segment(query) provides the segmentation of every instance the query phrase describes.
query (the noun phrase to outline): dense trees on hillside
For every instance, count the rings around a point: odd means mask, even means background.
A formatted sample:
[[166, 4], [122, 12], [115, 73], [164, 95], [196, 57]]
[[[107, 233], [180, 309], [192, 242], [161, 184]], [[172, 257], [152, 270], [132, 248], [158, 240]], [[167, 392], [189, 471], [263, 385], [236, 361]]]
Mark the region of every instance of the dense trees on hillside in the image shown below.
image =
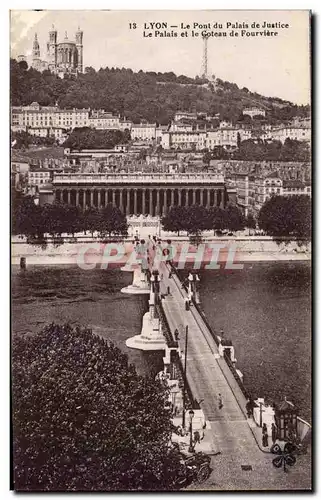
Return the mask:
[[30, 145], [38, 145], [51, 146], [55, 144], [56, 142], [55, 138], [50, 136], [44, 137], [40, 137], [29, 134], [23, 130], [19, 132], [11, 132], [11, 144], [14, 144], [14, 147], [18, 149], [28, 149]]
[[279, 141], [273, 141], [269, 142], [260, 140], [255, 140], [251, 139], [243, 141], [238, 141], [238, 149], [232, 151], [228, 151], [221, 146], [215, 146], [213, 150], [206, 152], [203, 157], [203, 163], [207, 166], [209, 166], [212, 159], [229, 159], [247, 161], [283, 161], [281, 162], [292, 161], [309, 162], [311, 158], [311, 149], [308, 143], [287, 138], [283, 144]]
[[180, 467], [178, 452], [169, 446], [172, 430], [171, 413], [166, 404], [167, 392], [162, 383], [151, 378], [139, 376], [133, 365], [129, 365], [127, 356], [112, 344], [84, 328], [51, 324], [35, 335], [15, 336], [12, 343], [12, 401], [14, 484], [16, 491], [100, 491], [171, 490]]
[[172, 72], [165, 73], [147, 72], [140, 71], [136, 73], [129, 69], [101, 68], [98, 72], [91, 68], [87, 68], [86, 72], [77, 78], [67, 78], [61, 79], [47, 71], [40, 73], [32, 68], [26, 69], [26, 66], [11, 59], [11, 104], [16, 105], [25, 105], [35, 101], [42, 105], [53, 105], [57, 102], [62, 107], [73, 108], [100, 108], [123, 115], [136, 122], [145, 119], [149, 121], [165, 124], [172, 119], [177, 110], [194, 110], [214, 114], [219, 113], [222, 120], [236, 121], [240, 118], [242, 110], [245, 106], [256, 105], [264, 105], [267, 109], [267, 115], [276, 122], [285, 112], [289, 118], [298, 115], [306, 116], [309, 112], [309, 107], [300, 107], [288, 104], [286, 108], [279, 107], [272, 111], [272, 105], [274, 101], [243, 89], [239, 89], [237, 85], [217, 79], [217, 91], [207, 87], [201, 86], [206, 82], [199, 78], [193, 79], [183, 75], [177, 76]]
[[266, 142], [260, 140], [254, 141], [252, 139], [240, 142], [238, 150], [232, 153], [233, 160], [234, 159], [253, 161], [300, 161], [305, 162], [310, 161], [310, 147], [307, 143], [287, 138], [283, 144], [279, 141]]
[[127, 143], [130, 139], [130, 134], [128, 130], [123, 131], [117, 130], [98, 130], [87, 127], [75, 128], [64, 143], [63, 145], [65, 148], [78, 149], [88, 149], [92, 148], [97, 149], [112, 149], [116, 145], [120, 143]]
[[294, 237], [304, 242], [311, 240], [311, 199], [306, 195], [294, 195], [292, 196], [274, 196], [265, 202], [259, 213], [258, 221], [259, 227], [265, 231], [268, 235], [272, 236], [277, 240], [281, 237], [287, 236]]

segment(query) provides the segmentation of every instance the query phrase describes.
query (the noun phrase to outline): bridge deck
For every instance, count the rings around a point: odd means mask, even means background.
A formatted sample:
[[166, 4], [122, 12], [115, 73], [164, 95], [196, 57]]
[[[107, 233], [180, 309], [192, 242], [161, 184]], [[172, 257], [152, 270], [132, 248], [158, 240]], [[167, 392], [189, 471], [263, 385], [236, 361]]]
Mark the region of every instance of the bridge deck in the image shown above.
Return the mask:
[[[206, 431], [211, 433], [214, 453], [220, 450], [221, 454], [215, 457], [214, 473], [209, 480], [208, 486], [212, 489], [228, 489], [232, 490], [247, 489], [261, 489], [265, 488], [273, 490], [292, 488], [309, 488], [310, 482], [307, 461], [301, 471], [295, 470], [295, 482], [293, 477], [290, 481], [282, 475], [272, 465], [272, 455], [261, 451], [251, 430], [251, 426], [256, 426], [253, 422], [247, 420], [245, 409], [246, 400], [238, 384], [224, 359], [219, 356], [217, 345], [198, 311], [192, 305], [190, 311], [185, 311], [185, 299], [187, 295], [179, 280], [174, 274], [169, 279], [169, 268], [163, 261], [159, 266], [159, 271], [162, 276], [161, 291], [165, 293], [170, 286], [170, 295], [166, 295], [162, 302], [164, 311], [173, 335], [178, 328], [180, 349], [184, 354], [185, 344], [185, 326], [188, 325], [187, 372], [187, 379], [194, 398], [198, 400], [207, 420], [211, 422], [211, 428]], [[252, 466], [252, 471], [244, 471], [240, 465], [248, 465]], [[222, 396], [223, 408], [219, 408], [218, 393]]]

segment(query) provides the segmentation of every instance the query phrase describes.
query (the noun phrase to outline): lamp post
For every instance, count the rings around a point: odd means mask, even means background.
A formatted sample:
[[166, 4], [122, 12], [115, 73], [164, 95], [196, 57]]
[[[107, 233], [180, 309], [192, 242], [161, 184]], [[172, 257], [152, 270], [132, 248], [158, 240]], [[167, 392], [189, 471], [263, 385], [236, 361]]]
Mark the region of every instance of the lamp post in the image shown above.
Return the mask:
[[189, 445], [188, 452], [193, 453], [194, 449], [193, 448], [193, 438], [192, 427], [192, 423], [194, 415], [194, 411], [192, 410], [190, 410], [189, 413], [189, 419], [190, 423], [189, 428], [190, 426], [190, 443]]
[[183, 390], [183, 407], [182, 422], [182, 426], [184, 430], [185, 428], [185, 416], [186, 396], [186, 375], [187, 361], [187, 357], [188, 337], [188, 325], [186, 325], [185, 344], [185, 354], [184, 359], [185, 357], [184, 367], [184, 371]]

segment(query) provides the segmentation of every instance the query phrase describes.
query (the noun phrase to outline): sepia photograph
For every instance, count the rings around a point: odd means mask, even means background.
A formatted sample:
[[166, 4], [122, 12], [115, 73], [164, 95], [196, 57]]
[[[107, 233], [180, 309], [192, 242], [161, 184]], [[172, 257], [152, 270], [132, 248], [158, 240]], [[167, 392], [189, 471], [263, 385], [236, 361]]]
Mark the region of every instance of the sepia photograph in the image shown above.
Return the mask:
[[311, 10], [10, 10], [10, 125], [11, 311], [11, 489], [17, 492], [312, 492], [312, 284], [311, 49]]

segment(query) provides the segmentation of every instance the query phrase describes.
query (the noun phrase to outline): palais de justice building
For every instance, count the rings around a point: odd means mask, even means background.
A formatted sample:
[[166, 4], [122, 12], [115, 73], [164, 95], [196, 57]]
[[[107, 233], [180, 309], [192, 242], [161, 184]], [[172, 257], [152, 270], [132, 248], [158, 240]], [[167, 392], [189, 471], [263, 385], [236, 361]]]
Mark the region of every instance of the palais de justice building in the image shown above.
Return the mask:
[[40, 71], [48, 69], [62, 77], [65, 74], [72, 74], [76, 75], [83, 72], [83, 32], [79, 27], [75, 35], [75, 41], [68, 39], [67, 32], [65, 32], [65, 37], [63, 41], [58, 42], [58, 34], [53, 25], [52, 28], [49, 32], [49, 39], [47, 43], [47, 49], [46, 60], [41, 59], [40, 47], [36, 33], [33, 44], [32, 57], [32, 67]]
[[190, 173], [171, 174], [167, 173], [135, 174], [126, 173], [94, 174], [87, 173], [69, 174], [61, 174], [55, 173], [53, 179], [53, 195], [55, 200], [85, 209], [90, 207], [101, 208], [111, 203], [127, 215], [138, 214], [157, 216], [167, 215], [169, 209], [175, 205], [182, 206], [188, 206], [198, 204], [209, 208], [215, 206], [225, 207], [226, 203], [224, 176], [208, 173]]

